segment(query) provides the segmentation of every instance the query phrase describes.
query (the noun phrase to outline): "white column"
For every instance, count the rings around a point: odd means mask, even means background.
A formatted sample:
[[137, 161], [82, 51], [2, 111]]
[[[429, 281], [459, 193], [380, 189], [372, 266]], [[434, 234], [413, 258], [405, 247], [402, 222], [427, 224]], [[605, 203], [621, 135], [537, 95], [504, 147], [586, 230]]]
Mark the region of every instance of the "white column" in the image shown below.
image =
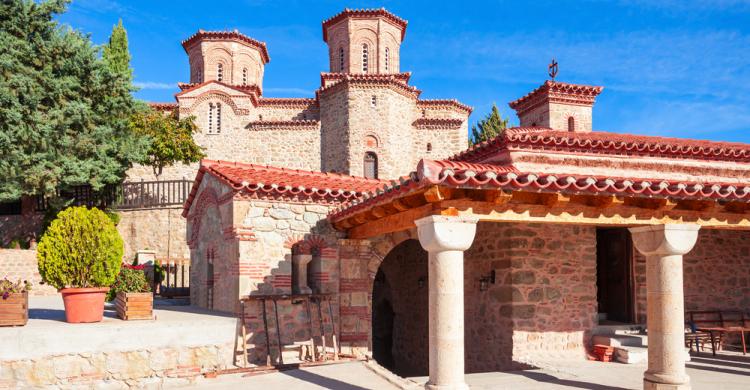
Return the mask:
[[312, 289], [308, 286], [307, 269], [308, 264], [312, 261], [313, 257], [311, 254], [296, 254], [292, 255], [293, 275], [293, 282], [294, 280], [293, 291], [294, 294], [308, 294], [312, 293]]
[[430, 216], [415, 221], [418, 231], [419, 240], [423, 248], [429, 252], [428, 268], [429, 290], [429, 380], [426, 385], [426, 389], [441, 390], [468, 389], [464, 377], [464, 291], [463, 252], [471, 246], [476, 232], [477, 218], [442, 216]]
[[685, 369], [684, 326], [683, 255], [689, 252], [696, 242], [700, 226], [692, 224], [669, 224], [634, 228], [630, 228], [634, 245], [639, 252], [646, 256], [648, 353], [648, 368], [644, 375], [644, 389], [675, 390], [690, 390], [690, 381]]

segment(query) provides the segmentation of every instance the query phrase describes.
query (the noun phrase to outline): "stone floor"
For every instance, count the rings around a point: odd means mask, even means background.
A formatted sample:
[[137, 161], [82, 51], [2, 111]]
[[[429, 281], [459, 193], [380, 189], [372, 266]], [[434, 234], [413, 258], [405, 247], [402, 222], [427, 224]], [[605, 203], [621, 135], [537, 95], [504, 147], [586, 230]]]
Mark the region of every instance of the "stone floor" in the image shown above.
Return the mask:
[[[605, 390], [642, 389], [642, 374], [645, 369], [645, 364], [628, 365], [617, 363], [555, 361], [542, 363], [539, 369], [512, 372], [496, 372], [467, 375], [467, 381], [472, 389], [513, 389], [524, 390], [547, 389], [586, 389]], [[347, 390], [374, 389], [396, 389], [400, 388], [366, 367], [367, 363], [361, 362], [353, 362], [247, 377], [239, 375], [203, 380], [193, 388], [211, 389], [258, 388], [282, 388], [286, 390], [325, 388]], [[691, 377], [693, 390], [720, 389], [737, 390], [750, 388], [750, 356], [743, 356], [737, 353], [724, 352], [713, 358], [710, 353], [703, 353], [699, 356], [693, 356], [691, 362], [687, 363], [688, 373]], [[401, 379], [402, 388], [420, 389], [426, 378]]]

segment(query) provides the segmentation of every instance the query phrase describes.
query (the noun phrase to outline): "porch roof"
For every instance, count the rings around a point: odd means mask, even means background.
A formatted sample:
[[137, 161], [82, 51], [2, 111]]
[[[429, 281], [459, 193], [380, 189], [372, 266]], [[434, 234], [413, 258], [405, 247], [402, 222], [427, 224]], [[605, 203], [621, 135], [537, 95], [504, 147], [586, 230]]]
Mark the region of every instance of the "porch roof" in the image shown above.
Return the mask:
[[339, 230], [348, 230], [351, 238], [363, 238], [414, 227], [414, 220], [429, 215], [474, 215], [481, 220], [505, 222], [517, 221], [631, 226], [664, 223], [692, 222], [711, 227], [750, 228], [750, 220], [746, 211], [750, 209], [750, 145], [743, 144], [603, 133], [567, 133], [541, 128], [514, 128], [503, 135], [447, 160], [422, 160], [409, 176], [343, 204], [329, 215], [329, 219]]

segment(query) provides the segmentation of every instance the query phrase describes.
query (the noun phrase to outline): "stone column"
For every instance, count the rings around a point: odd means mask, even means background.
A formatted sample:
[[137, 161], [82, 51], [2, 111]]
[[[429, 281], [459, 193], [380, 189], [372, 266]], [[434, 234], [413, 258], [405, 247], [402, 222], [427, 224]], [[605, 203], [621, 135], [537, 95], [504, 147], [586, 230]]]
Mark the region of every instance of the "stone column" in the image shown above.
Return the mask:
[[292, 290], [294, 294], [312, 294], [312, 289], [308, 286], [307, 269], [308, 264], [312, 261], [313, 257], [311, 254], [296, 254], [292, 256], [292, 263], [293, 267], [292, 272], [294, 283]]
[[429, 216], [416, 221], [419, 240], [423, 248], [429, 252], [428, 268], [429, 290], [429, 380], [426, 385], [426, 389], [441, 390], [468, 389], [464, 377], [464, 289], [463, 252], [471, 246], [476, 232], [477, 218], [441, 216]]
[[696, 242], [700, 226], [692, 224], [669, 224], [665, 225], [630, 228], [634, 245], [639, 252], [646, 256], [648, 353], [648, 368], [644, 375], [644, 389], [675, 390], [683, 390], [690, 389], [689, 379], [685, 369], [684, 325], [683, 264], [683, 255], [689, 252]]

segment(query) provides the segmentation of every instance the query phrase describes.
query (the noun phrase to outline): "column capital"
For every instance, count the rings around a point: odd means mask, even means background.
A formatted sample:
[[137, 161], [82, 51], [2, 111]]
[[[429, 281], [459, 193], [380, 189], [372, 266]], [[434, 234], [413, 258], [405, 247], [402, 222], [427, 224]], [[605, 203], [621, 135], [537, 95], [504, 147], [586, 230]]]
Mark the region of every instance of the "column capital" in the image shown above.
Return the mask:
[[478, 221], [477, 217], [455, 216], [444, 216], [432, 215], [414, 221], [417, 227], [419, 240], [423, 248], [429, 252], [448, 251], [463, 251], [469, 248], [473, 242], [476, 231], [476, 225]]
[[629, 229], [632, 235], [633, 243], [637, 250], [646, 256], [664, 256], [683, 255], [687, 253], [692, 249], [696, 242], [700, 226], [695, 224], [666, 224], [631, 228]]

